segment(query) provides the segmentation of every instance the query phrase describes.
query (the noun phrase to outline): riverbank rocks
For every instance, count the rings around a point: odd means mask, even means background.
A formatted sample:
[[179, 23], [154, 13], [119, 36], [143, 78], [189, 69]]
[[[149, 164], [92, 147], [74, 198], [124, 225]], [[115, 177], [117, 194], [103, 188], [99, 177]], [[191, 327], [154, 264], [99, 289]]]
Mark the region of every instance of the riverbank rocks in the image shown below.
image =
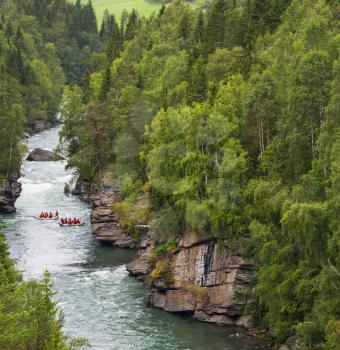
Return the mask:
[[222, 325], [237, 326], [250, 328], [252, 324], [252, 317], [246, 306], [251, 298], [251, 282], [253, 277], [254, 263], [253, 259], [242, 257], [238, 250], [228, 248], [228, 242], [218, 242], [215, 238], [208, 234], [199, 237], [193, 233], [186, 233], [177, 238], [177, 247], [155, 260], [154, 249], [166, 240], [150, 230], [148, 225], [140, 225], [143, 230], [138, 243], [120, 227], [117, 215], [114, 211], [114, 205], [122, 200], [119, 180], [106, 178], [99, 185], [93, 187], [79, 181], [76, 185], [75, 192], [84, 199], [90, 200], [93, 205], [93, 210], [91, 216], [92, 229], [97, 239], [102, 243], [125, 248], [137, 248], [137, 257], [126, 266], [129, 274], [144, 282], [151, 289], [145, 301], [148, 305], [171, 312], [186, 314], [197, 320]]
[[42, 148], [37, 148], [32, 151], [29, 154], [26, 159], [29, 161], [44, 161], [42, 162], [51, 161], [57, 161], [64, 160], [65, 158], [58, 154], [49, 150], [41, 149]]
[[111, 245], [123, 248], [135, 248], [136, 244], [132, 237], [120, 227], [118, 218], [113, 209], [114, 204], [121, 202], [122, 199], [120, 189], [120, 184], [118, 180], [107, 177], [102, 180], [100, 185], [94, 185], [90, 186], [87, 182], [77, 181], [74, 192], [72, 193], [79, 195], [84, 200], [89, 201], [93, 204], [93, 209], [91, 215], [91, 220], [92, 232], [95, 236], [97, 240], [106, 245]]
[[231, 252], [225, 247], [217, 243], [214, 238], [200, 237], [195, 240], [193, 234], [188, 234], [179, 240], [179, 247], [167, 257], [168, 261], [168, 270], [171, 277], [167, 281], [153, 280], [152, 271], [154, 267], [149, 258], [152, 250], [152, 245], [139, 250], [137, 258], [126, 267], [131, 275], [143, 280], [152, 290], [145, 300], [147, 304], [171, 312], [190, 314], [195, 319], [206, 322], [249, 328], [252, 323], [252, 317], [246, 310], [249, 297], [250, 284], [253, 276], [254, 260], [240, 256], [239, 252]]
[[51, 128], [53, 127], [53, 124], [51, 122], [44, 120], [35, 120], [37, 121], [33, 121], [29, 126], [28, 130], [28, 134], [31, 136], [38, 133]]
[[18, 182], [17, 179], [12, 179], [10, 180], [0, 180], [0, 213], [12, 213], [16, 211], [15, 206], [14, 207], [15, 202], [20, 195], [22, 188], [21, 183]]

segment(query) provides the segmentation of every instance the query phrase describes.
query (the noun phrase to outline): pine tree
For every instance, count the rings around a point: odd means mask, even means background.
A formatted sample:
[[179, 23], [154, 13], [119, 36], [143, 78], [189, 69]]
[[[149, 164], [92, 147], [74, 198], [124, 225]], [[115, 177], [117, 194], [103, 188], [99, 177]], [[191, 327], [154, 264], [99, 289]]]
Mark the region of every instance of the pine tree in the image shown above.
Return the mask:
[[14, 46], [21, 52], [25, 52], [25, 46], [24, 39], [22, 31], [18, 28], [18, 29], [15, 35], [14, 42]]
[[5, 35], [8, 41], [11, 39], [14, 34], [14, 31], [13, 26], [11, 20], [9, 20], [6, 27]]
[[190, 34], [190, 20], [189, 16], [187, 12], [185, 12], [182, 16], [179, 23], [178, 32], [179, 36], [183, 38], [185, 42], [187, 40]]
[[124, 34], [124, 40], [132, 40], [134, 37], [138, 28], [138, 16], [136, 10], [133, 9], [128, 18]]
[[7, 62], [7, 68], [10, 75], [14, 77], [22, 84], [25, 80], [25, 68], [22, 55], [21, 50], [14, 47], [10, 50], [10, 51]]
[[100, 38], [104, 39], [107, 38], [107, 32], [106, 23], [104, 19], [103, 18], [101, 25], [100, 31], [99, 32]]
[[101, 84], [99, 95], [98, 97], [99, 101], [104, 102], [108, 93], [110, 90], [112, 83], [112, 77], [111, 73], [110, 66], [108, 66], [104, 73]]
[[227, 5], [226, 0], [217, 0], [212, 4], [212, 8], [207, 20], [207, 24], [205, 34], [205, 38], [206, 48], [208, 52], [214, 51], [217, 47], [220, 48], [224, 47], [225, 41], [225, 30], [227, 9]]
[[204, 59], [201, 55], [195, 63], [191, 69], [189, 76], [189, 84], [187, 98], [189, 104], [192, 104], [194, 102], [203, 102], [207, 97], [207, 78], [205, 70], [205, 64]]
[[194, 37], [197, 43], [202, 43], [204, 39], [204, 35], [205, 31], [204, 21], [203, 12], [201, 11], [199, 11], [195, 21], [194, 32]]
[[97, 28], [97, 20], [93, 7], [91, 0], [89, 0], [88, 4], [84, 6], [83, 10], [82, 23], [82, 29], [87, 32], [90, 33], [97, 33], [98, 29]]
[[120, 26], [122, 34], [123, 32], [124, 34], [126, 26], [129, 16], [128, 10], [124, 9], [121, 15], [121, 21]]
[[163, 16], [165, 12], [166, 8], [164, 3], [163, 2], [161, 9], [159, 11], [158, 16], [159, 18]]
[[83, 8], [82, 10], [81, 0], [77, 0], [74, 6], [73, 7], [73, 16], [71, 26], [72, 24], [72, 32], [74, 33], [78, 33], [83, 29], [82, 26]]
[[109, 35], [106, 48], [106, 54], [109, 64], [117, 57], [119, 53], [122, 46], [122, 37], [121, 32], [115, 19], [114, 15], [113, 15], [109, 17], [108, 34]]

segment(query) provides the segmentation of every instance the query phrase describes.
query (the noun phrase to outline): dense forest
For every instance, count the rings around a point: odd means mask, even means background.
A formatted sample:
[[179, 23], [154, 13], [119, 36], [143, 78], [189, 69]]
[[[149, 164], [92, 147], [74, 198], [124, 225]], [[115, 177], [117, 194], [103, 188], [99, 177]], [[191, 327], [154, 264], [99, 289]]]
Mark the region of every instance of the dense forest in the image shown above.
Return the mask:
[[[189, 231], [202, 235], [211, 234], [220, 241], [229, 240], [230, 247], [241, 246], [243, 255], [256, 258], [257, 267], [250, 298], [255, 327], [269, 330], [279, 345], [292, 338], [305, 348], [338, 350], [340, 342], [340, 76], [340, 5], [338, 0], [214, 0], [205, 10], [193, 10], [179, 0], [167, 5], [149, 18], [139, 17], [137, 10], [123, 15], [119, 24], [113, 14], [106, 13], [98, 30], [92, 4], [62, 0], [0, 0], [0, 179], [19, 176], [23, 151], [22, 140], [28, 126], [38, 120], [54, 121], [62, 98], [62, 112], [65, 124], [61, 136], [69, 151], [68, 167], [73, 168], [81, 180], [98, 183], [109, 174], [120, 180], [124, 200], [115, 207], [123, 226], [139, 239], [135, 225], [148, 223], [157, 234], [171, 241]], [[0, 348], [5, 349], [69, 349], [86, 344], [81, 340], [67, 340], [62, 333], [63, 318], [52, 301], [53, 293], [50, 277], [47, 272], [42, 282], [24, 281], [9, 257], [5, 240], [0, 236]]]
[[[103, 48], [97, 32], [96, 18], [91, 3], [85, 6], [78, 3], [72, 5], [65, 1], [40, 1], [0, 0], [0, 188], [4, 179], [17, 179], [20, 174], [20, 169], [24, 148], [22, 141], [29, 126], [36, 121], [43, 120], [54, 123], [59, 107], [65, 83], [76, 83], [81, 85], [83, 77], [91, 65], [91, 54]], [[58, 309], [53, 297], [54, 289], [50, 274], [47, 271], [41, 281], [34, 280], [24, 281], [22, 276], [15, 266], [14, 261], [10, 258], [4, 236], [0, 233], [0, 348], [5, 350], [22, 349], [41, 349], [68, 350], [86, 347], [86, 340], [69, 338], [63, 334], [63, 315]], [[73, 25], [77, 17], [81, 18], [78, 26]]]
[[190, 230], [199, 235], [207, 233], [242, 246], [244, 255], [256, 258], [257, 268], [252, 295], [255, 327], [269, 329], [278, 344], [292, 338], [307, 348], [340, 349], [340, 223], [339, 219], [340, 201], [339, 175], [340, 165], [340, 6], [338, 1], [308, 0], [249, 0], [244, 2], [216, 0], [204, 11], [194, 10], [178, 1], [163, 7], [159, 13], [148, 18], [141, 18], [135, 10], [120, 24], [111, 15], [104, 18], [100, 33], [108, 39], [104, 53], [96, 55], [97, 69], [87, 76], [83, 87], [69, 86], [65, 91], [62, 108], [65, 124], [61, 137], [69, 146], [69, 167], [75, 168], [82, 181], [97, 182], [108, 173], [120, 179], [124, 201], [116, 206], [122, 225], [133, 232], [135, 224], [149, 223], [157, 233], [171, 240]]
[[17, 176], [20, 166], [22, 148], [20, 142], [27, 127], [38, 120], [47, 120], [54, 123], [59, 106], [64, 84], [82, 84], [86, 72], [97, 66], [91, 61], [92, 53], [102, 51], [102, 42], [97, 31], [96, 17], [91, 3], [82, 6], [79, 1], [74, 4], [69, 4], [66, 0], [54, 1], [40, 1], [2, 0], [0, 4], [0, 112], [0, 132], [0, 176], [4, 177]]

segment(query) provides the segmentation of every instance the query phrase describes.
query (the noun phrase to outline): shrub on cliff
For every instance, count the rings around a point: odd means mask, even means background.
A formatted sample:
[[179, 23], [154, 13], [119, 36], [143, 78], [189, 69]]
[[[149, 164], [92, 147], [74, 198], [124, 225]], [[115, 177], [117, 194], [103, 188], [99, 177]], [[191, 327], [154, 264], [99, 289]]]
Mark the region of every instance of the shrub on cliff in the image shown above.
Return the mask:
[[151, 283], [156, 283], [156, 281], [161, 280], [167, 285], [170, 285], [173, 281], [172, 273], [171, 272], [170, 263], [169, 259], [164, 258], [157, 261], [155, 266], [150, 276], [151, 280]]

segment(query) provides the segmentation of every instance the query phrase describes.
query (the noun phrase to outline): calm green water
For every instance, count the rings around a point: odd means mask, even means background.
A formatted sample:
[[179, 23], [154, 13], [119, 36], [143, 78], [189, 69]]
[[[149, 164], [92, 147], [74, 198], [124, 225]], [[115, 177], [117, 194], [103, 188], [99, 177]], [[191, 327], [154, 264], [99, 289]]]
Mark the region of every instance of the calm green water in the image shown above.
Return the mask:
[[[128, 276], [124, 264], [133, 258], [133, 251], [115, 249], [99, 245], [91, 234], [89, 222], [90, 208], [76, 197], [66, 197], [63, 192], [64, 183], [71, 178], [71, 174], [64, 170], [64, 162], [49, 163], [23, 162], [23, 192], [17, 203], [17, 214], [5, 217], [6, 234], [12, 255], [18, 260], [18, 267], [24, 271], [25, 278], [40, 276], [46, 267], [52, 272], [58, 291], [58, 299], [60, 307], [65, 313], [66, 317], [65, 329], [68, 334], [87, 337], [95, 350], [205, 350], [209, 349], [220, 350], [226, 349], [231, 350], [256, 349], [255, 340], [240, 338], [233, 336], [237, 330], [196, 322], [191, 319], [147, 307], [142, 303], [147, 291], [140, 282]], [[64, 216], [81, 216], [87, 220], [86, 226], [75, 228], [60, 228], [57, 222], [40, 222], [31, 217], [42, 210], [57, 210]], [[33, 136], [28, 143], [29, 150], [37, 147], [54, 149], [58, 142], [58, 128]]]

